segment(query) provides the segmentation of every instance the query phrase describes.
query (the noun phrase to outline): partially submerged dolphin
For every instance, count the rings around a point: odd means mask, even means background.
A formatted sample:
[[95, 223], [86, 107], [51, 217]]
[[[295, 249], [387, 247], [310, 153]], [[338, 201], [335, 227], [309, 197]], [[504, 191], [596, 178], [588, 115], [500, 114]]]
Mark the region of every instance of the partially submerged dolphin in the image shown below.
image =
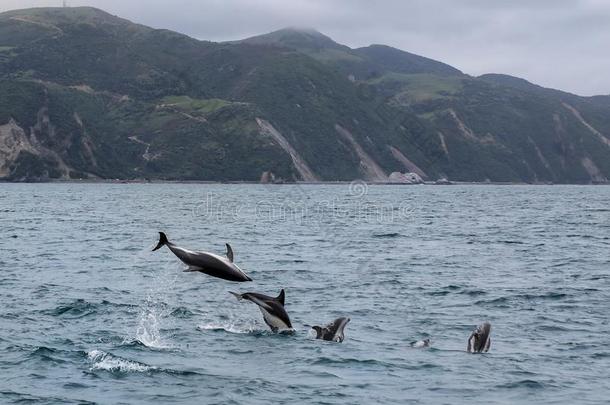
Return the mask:
[[316, 331], [316, 339], [320, 339], [330, 341], [339, 342], [343, 342], [344, 338], [344, 330], [346, 326], [350, 321], [351, 318], [341, 317], [334, 320], [334, 321], [323, 327], [319, 326], [315, 326], [311, 327]]
[[240, 300], [247, 300], [256, 304], [262, 313], [265, 322], [271, 329], [274, 333], [280, 330], [292, 329], [292, 326], [289, 317], [284, 308], [285, 298], [285, 293], [283, 289], [277, 297], [272, 297], [262, 294], [249, 292], [241, 294], [233, 292], [229, 292]]
[[212, 253], [204, 252], [195, 252], [179, 247], [168, 241], [167, 237], [163, 232], [159, 232], [160, 237], [157, 246], [152, 250], [155, 251], [166, 245], [181, 261], [189, 266], [186, 272], [199, 272], [207, 274], [211, 276], [227, 280], [240, 282], [253, 281], [238, 266], [233, 263], [234, 254], [230, 245], [226, 244], [227, 249], [226, 258]]
[[432, 343], [430, 338], [427, 338], [425, 339], [411, 342], [411, 347], [416, 348], [427, 348], [431, 347], [431, 343]]
[[491, 329], [491, 325], [489, 322], [485, 322], [477, 327], [471, 334], [468, 341], [467, 351], [477, 353], [488, 352], [491, 346], [491, 340], [490, 335]]

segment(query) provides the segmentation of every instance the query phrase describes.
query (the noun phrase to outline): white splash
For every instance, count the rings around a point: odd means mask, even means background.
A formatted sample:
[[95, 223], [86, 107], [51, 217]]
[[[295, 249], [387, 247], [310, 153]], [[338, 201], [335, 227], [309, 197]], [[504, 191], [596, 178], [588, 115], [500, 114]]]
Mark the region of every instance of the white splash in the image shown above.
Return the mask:
[[120, 358], [100, 350], [93, 350], [87, 353], [87, 357], [92, 364], [90, 370], [120, 371], [118, 372], [147, 372], [155, 370], [157, 368], [140, 363]]
[[164, 270], [154, 276], [138, 315], [136, 328], [129, 333], [129, 336], [124, 339], [124, 343], [138, 342], [150, 348], [161, 349], [168, 349], [173, 347], [168, 337], [162, 335], [162, 331], [163, 327], [171, 327], [171, 306], [163, 301], [170, 301], [173, 297], [173, 289], [177, 279], [178, 274], [175, 270], [175, 262], [166, 266], [161, 266]]
[[160, 320], [163, 316], [162, 311], [158, 311], [154, 308], [145, 309], [140, 315], [138, 326], [136, 330], [135, 339], [147, 347], [156, 348], [169, 348], [170, 346], [162, 338], [160, 330]]
[[223, 322], [221, 321], [214, 321], [202, 324], [197, 327], [200, 330], [223, 330], [227, 332], [241, 334], [246, 334], [256, 332], [261, 332], [265, 330], [258, 324], [254, 320], [250, 321], [238, 319], [232, 319]]
[[431, 346], [431, 339], [425, 339], [421, 340], [415, 341], [411, 343], [411, 347], [416, 348], [427, 348]]

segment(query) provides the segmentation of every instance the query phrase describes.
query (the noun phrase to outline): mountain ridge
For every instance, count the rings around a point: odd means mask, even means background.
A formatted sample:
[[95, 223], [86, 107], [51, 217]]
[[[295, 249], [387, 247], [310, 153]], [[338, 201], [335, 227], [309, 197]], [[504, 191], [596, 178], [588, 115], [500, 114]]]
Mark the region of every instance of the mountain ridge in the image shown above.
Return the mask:
[[0, 92], [5, 95], [0, 101], [0, 179], [19, 181], [58, 179], [130, 179], [255, 181], [272, 178], [281, 181], [347, 181], [360, 178], [384, 182], [392, 172], [414, 171], [429, 180], [479, 181], [605, 183], [610, 177], [610, 147], [606, 142], [610, 129], [610, 104], [604, 96], [586, 98], [542, 87], [504, 75], [469, 76], [447, 64], [382, 45], [351, 49], [314, 30], [288, 28], [230, 43], [201, 41], [176, 32], [138, 25], [92, 7], [15, 10], [0, 14]]

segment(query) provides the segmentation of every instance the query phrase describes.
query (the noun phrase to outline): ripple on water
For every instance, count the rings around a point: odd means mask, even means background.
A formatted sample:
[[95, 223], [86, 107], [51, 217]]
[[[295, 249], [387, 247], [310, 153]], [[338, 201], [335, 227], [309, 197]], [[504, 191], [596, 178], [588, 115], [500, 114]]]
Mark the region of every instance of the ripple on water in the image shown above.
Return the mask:
[[522, 389], [524, 388], [529, 390], [533, 389], [535, 390], [544, 389], [546, 385], [543, 383], [535, 380], [527, 379], [523, 379], [525, 380], [520, 380], [503, 384], [497, 385], [496, 388], [509, 389]]

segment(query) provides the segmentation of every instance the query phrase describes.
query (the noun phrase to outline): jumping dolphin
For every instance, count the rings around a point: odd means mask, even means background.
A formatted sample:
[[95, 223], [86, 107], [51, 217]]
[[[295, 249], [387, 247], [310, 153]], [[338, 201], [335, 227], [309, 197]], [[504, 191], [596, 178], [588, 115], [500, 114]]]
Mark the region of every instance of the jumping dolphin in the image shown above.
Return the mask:
[[469, 338], [468, 341], [467, 351], [477, 353], [488, 352], [491, 346], [491, 340], [490, 335], [491, 329], [491, 325], [489, 322], [485, 322], [477, 327], [472, 333]]
[[258, 306], [263, 315], [264, 321], [271, 329], [274, 332], [287, 329], [292, 329], [292, 326], [289, 317], [284, 308], [285, 296], [283, 288], [278, 296], [279, 297], [272, 297], [262, 294], [249, 292], [241, 294], [233, 292], [229, 292], [240, 300], [244, 299], [254, 303]]
[[341, 317], [334, 320], [334, 321], [323, 327], [317, 326], [312, 327], [316, 332], [316, 339], [320, 339], [328, 341], [343, 342], [344, 338], [344, 330], [346, 326], [350, 321], [351, 318]]
[[160, 238], [158, 244], [152, 251], [155, 251], [166, 245], [181, 261], [189, 266], [186, 272], [199, 272], [207, 274], [211, 276], [227, 280], [240, 282], [253, 281], [238, 266], [233, 263], [233, 251], [230, 245], [226, 244], [227, 249], [226, 258], [212, 253], [202, 252], [195, 252], [179, 247], [168, 241], [167, 237], [163, 232], [159, 232]]

